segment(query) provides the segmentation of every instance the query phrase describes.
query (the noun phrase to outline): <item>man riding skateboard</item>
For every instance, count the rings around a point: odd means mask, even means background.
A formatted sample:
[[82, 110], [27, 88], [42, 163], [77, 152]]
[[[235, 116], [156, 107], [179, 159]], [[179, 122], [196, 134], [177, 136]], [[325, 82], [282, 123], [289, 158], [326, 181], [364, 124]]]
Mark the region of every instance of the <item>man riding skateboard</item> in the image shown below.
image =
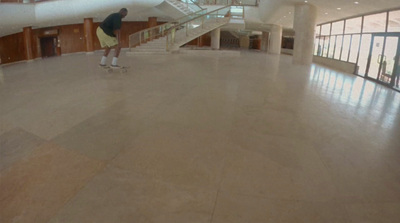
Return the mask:
[[102, 67], [107, 67], [106, 63], [107, 57], [113, 47], [115, 51], [110, 68], [122, 68], [116, 64], [120, 53], [121, 47], [121, 40], [120, 42], [121, 34], [120, 30], [121, 28], [122, 20], [128, 13], [127, 8], [123, 8], [117, 13], [112, 13], [101, 23], [97, 29], [96, 33], [99, 40], [102, 48], [105, 48], [105, 51], [101, 60], [100, 65]]

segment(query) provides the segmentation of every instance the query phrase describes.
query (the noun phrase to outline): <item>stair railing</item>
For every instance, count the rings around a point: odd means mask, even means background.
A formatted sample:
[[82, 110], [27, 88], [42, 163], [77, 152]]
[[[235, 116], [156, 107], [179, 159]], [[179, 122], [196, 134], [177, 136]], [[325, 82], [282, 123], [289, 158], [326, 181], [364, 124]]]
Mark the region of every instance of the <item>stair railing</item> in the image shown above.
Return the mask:
[[199, 11], [203, 9], [198, 3], [197, 1], [193, 0], [178, 0], [184, 3], [186, 3], [186, 7], [196, 12], [197, 11]]
[[[231, 16], [230, 11], [231, 6], [226, 6], [221, 8], [220, 8], [202, 15], [197, 16], [193, 18], [182, 23], [179, 23], [171, 27], [167, 30], [165, 34], [167, 38], [166, 41], [166, 50], [169, 51], [174, 44], [181, 38], [185, 38], [189, 36], [189, 32], [195, 29], [202, 28], [204, 28], [204, 24], [211, 21], [215, 21], [217, 22], [222, 19], [225, 19]], [[182, 32], [180, 32], [180, 38], [178, 38], [177, 33], [178, 30], [185, 30]]]
[[199, 5], [235, 5], [252, 6], [258, 6], [260, 0], [192, 0], [195, 2]]
[[202, 9], [198, 11], [189, 15], [184, 16], [180, 18], [173, 22], [166, 23], [153, 27], [151, 27], [129, 35], [129, 48], [135, 47], [152, 40], [155, 39], [162, 37], [166, 35], [166, 30], [170, 30], [169, 29], [177, 24], [183, 23], [186, 21], [191, 20], [191, 19], [207, 13], [207, 9]]

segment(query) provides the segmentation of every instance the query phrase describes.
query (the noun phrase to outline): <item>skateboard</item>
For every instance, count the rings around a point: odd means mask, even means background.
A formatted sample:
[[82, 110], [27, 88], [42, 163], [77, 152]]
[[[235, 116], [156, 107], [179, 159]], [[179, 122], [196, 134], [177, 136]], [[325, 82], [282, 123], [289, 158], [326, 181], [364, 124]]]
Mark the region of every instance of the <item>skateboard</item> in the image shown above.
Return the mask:
[[115, 71], [120, 71], [118, 72], [123, 73], [127, 72], [127, 70], [129, 67], [122, 66], [117, 68], [114, 68], [110, 66], [100, 66], [100, 65], [98, 66], [106, 71], [106, 72], [111, 73]]

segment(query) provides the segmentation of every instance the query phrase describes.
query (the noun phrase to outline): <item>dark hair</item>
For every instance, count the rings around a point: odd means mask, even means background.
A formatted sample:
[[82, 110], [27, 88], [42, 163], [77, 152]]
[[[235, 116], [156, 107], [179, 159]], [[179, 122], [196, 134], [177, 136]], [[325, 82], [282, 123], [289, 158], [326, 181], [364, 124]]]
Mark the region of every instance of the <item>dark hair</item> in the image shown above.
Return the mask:
[[119, 12], [127, 12], [129, 11], [125, 8], [121, 8]]

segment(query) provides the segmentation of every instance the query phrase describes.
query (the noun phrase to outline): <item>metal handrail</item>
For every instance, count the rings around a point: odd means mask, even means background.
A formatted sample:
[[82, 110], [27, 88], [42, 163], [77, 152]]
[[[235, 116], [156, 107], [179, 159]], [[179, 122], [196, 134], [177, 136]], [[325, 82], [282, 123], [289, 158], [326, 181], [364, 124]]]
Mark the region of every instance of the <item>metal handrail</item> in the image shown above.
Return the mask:
[[251, 6], [258, 6], [259, 4], [259, 0], [193, 0], [196, 2], [200, 5], [234, 5]]
[[189, 22], [193, 21], [199, 18], [203, 17], [207, 15], [210, 15], [211, 13], [219, 11], [226, 8], [231, 7], [230, 5], [228, 6], [227, 6], [214, 10], [203, 15], [201, 15], [197, 17], [191, 19], [182, 23], [178, 24], [174, 26], [169, 29], [170, 30], [177, 27]]
[[[167, 36], [166, 47], [167, 52], [169, 49], [169, 42], [170, 42], [174, 43], [175, 39], [175, 32], [176, 30], [180, 30], [182, 27], [186, 28], [186, 36], [188, 36], [188, 24], [192, 22], [201, 18], [202, 20], [201, 24], [203, 28], [204, 22], [204, 18], [216, 12], [221, 11], [227, 8], [228, 8], [232, 7], [230, 5], [212, 11], [202, 15], [196, 17], [186, 21], [182, 23], [177, 24], [172, 27], [171, 27], [167, 29], [165, 35]], [[217, 20], [219, 15], [217, 13]], [[170, 40], [169, 35], [171, 35], [171, 39]]]
[[[186, 27], [186, 36], [188, 36], [189, 24], [196, 20], [201, 19], [201, 26], [203, 27], [206, 18], [213, 14], [217, 12], [216, 19], [220, 16], [218, 12], [223, 11], [232, 6], [227, 6], [220, 8], [207, 13], [203, 14], [207, 9], [203, 9], [199, 11], [183, 17], [179, 18], [177, 21], [164, 24], [154, 27], [148, 28], [130, 35], [129, 38], [129, 48], [137, 46], [148, 41], [150, 41], [159, 37], [166, 36], [166, 50], [169, 50], [170, 43], [173, 44], [175, 40], [175, 31], [179, 30]], [[137, 38], [139, 40], [134, 42], [133, 38]], [[230, 10], [227, 11], [230, 12]]]

